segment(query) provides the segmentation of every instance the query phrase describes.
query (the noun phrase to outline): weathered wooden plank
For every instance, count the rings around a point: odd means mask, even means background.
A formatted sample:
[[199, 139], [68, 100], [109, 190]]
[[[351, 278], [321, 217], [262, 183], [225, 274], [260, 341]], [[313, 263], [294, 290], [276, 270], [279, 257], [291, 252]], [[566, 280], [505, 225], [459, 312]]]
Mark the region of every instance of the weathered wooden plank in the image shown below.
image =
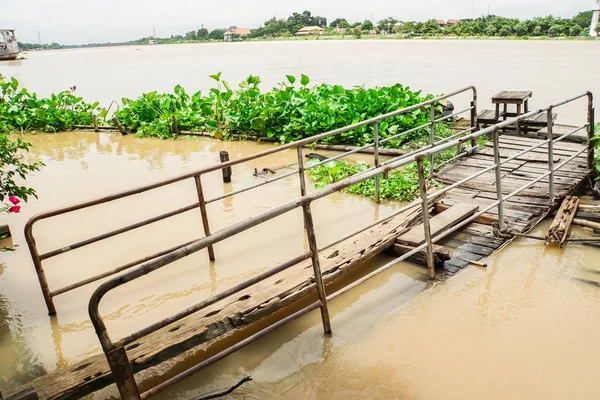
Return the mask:
[[572, 196], [568, 196], [563, 202], [547, 234], [545, 244], [547, 245], [551, 243], [560, 243], [561, 248], [564, 244], [576, 213], [579, 202], [579, 198]]
[[[430, 227], [432, 236], [444, 231], [474, 214], [478, 210], [479, 206], [464, 203], [452, 207], [448, 210], [442, 213], [437, 215], [430, 219]], [[398, 237], [396, 241], [397, 243], [416, 247], [419, 246], [425, 242], [423, 223], [412, 228], [406, 233]]]

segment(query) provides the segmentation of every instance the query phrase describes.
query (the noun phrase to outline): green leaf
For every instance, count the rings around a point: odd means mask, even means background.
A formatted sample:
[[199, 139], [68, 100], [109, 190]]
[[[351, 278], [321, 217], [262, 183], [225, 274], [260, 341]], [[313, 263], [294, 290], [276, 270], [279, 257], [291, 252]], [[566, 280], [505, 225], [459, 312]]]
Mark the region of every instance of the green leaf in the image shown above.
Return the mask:
[[222, 72], [219, 72], [219, 73], [211, 75], [208, 76], [216, 81], [220, 81]]
[[296, 77], [295, 77], [291, 75], [286, 75], [287, 79], [288, 79], [289, 83], [293, 85], [296, 81]]
[[303, 74], [301, 74], [301, 82], [302, 86], [305, 86], [309, 84], [310, 82], [310, 81], [309, 77]]

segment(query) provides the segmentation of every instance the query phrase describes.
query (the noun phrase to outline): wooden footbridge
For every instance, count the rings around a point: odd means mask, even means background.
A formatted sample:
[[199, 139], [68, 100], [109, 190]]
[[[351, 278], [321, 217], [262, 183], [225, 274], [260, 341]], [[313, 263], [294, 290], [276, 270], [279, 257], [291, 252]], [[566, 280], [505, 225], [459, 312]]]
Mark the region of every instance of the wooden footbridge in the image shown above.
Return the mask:
[[[411, 260], [426, 265], [431, 278], [449, 275], [484, 258], [507, 242], [506, 235], [494, 235], [507, 229], [525, 233], [547, 215], [563, 197], [585, 183], [592, 171], [593, 149], [588, 144], [570, 140], [583, 132], [588, 138], [593, 134], [594, 114], [592, 94], [585, 93], [547, 107], [494, 123], [482, 130], [478, 122], [476, 89], [469, 87], [429, 101], [305, 140], [270, 149], [254, 155], [220, 164], [161, 182], [35, 216], [26, 225], [26, 236], [50, 316], [56, 314], [53, 297], [102, 280], [89, 302], [89, 313], [104, 352], [88, 359], [58, 370], [4, 394], [7, 399], [62, 399], [79, 398], [112, 384], [116, 385], [123, 399], [145, 399], [190, 376], [292, 320], [315, 310], [320, 310], [325, 335], [334, 333], [327, 306], [329, 301], [403, 260]], [[121, 338], [111, 337], [98, 310], [102, 298], [110, 291], [196, 252], [206, 249], [210, 259], [215, 260], [212, 245], [300, 207], [302, 211], [309, 251], [174, 315]], [[64, 288], [50, 288], [45, 276], [43, 261], [182, 213], [195, 211], [202, 213], [204, 237], [157, 253]], [[135, 195], [186, 180], [193, 180], [198, 196], [189, 206], [43, 254], [39, 254], [33, 227], [39, 221]], [[389, 171], [417, 163], [420, 183], [420, 198], [390, 215], [325, 245], [318, 245], [311, 208], [312, 202], [365, 180], [374, 179], [379, 191], [379, 182]], [[367, 125], [374, 125], [374, 142], [331, 158], [338, 159], [353, 153], [370, 150], [374, 153], [374, 166], [364, 172], [310, 193], [306, 192], [305, 171], [327, 162], [304, 166], [304, 146]], [[300, 176], [299, 198], [216, 232], [211, 232], [206, 204], [269, 184], [292, 175]], [[201, 177], [287, 149], [297, 149], [297, 169], [215, 199], [205, 199]], [[425, 128], [431, 133], [431, 143], [419, 150], [382, 162], [379, 158], [379, 148], [386, 140], [379, 139], [378, 124], [383, 120], [423, 108], [431, 111], [430, 123], [393, 136], [398, 137]], [[150, 370], [195, 348], [220, 343], [230, 332], [239, 332], [234, 341], [229, 340], [218, 352], [158, 384], [144, 380], [141, 371]], [[564, 129], [559, 137], [553, 137], [554, 114], [564, 104], [584, 102], [588, 118], [579, 125]], [[336, 282], [351, 271], [359, 272], [364, 261], [384, 251], [398, 255], [392, 262], [344, 286]], [[456, 148], [456, 157], [432, 175], [445, 186], [438, 190], [428, 189], [425, 159], [433, 161], [438, 153]], [[474, 94], [468, 108], [448, 116], [436, 115], [435, 104], [466, 93]], [[436, 125], [467, 113], [465, 128], [446, 138], [440, 139], [435, 136]], [[529, 136], [520, 129], [521, 122], [544, 114], [550, 116], [543, 138], [536, 131]]]

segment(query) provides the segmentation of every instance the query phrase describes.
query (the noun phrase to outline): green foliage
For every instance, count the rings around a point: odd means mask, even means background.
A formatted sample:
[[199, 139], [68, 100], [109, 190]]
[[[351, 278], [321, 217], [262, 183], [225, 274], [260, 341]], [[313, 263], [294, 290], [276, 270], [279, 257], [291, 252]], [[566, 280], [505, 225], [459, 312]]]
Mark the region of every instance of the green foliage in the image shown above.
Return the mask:
[[[414, 200], [419, 195], [417, 166], [414, 162], [389, 173], [387, 179], [380, 177], [380, 195], [381, 199], [393, 200], [406, 202]], [[369, 164], [363, 162], [355, 163], [340, 161], [332, 161], [317, 167], [307, 170], [309, 177], [314, 181], [317, 188], [321, 188], [372, 168]], [[375, 187], [375, 179], [370, 179], [347, 188], [347, 192], [356, 194], [375, 199], [376, 194]], [[435, 167], [439, 166], [456, 155], [452, 149], [437, 153], [434, 159]], [[453, 132], [448, 125], [440, 123], [436, 125], [436, 141], [451, 136]], [[407, 150], [416, 149], [428, 144], [430, 139], [428, 135], [411, 141], [409, 145], [404, 147]], [[429, 179], [429, 159], [424, 159], [425, 177]], [[430, 187], [435, 188], [443, 186], [434, 180], [429, 180]], [[485, 142], [485, 138], [481, 138], [481, 143]]]
[[35, 190], [19, 184], [14, 180], [19, 178], [25, 180], [29, 173], [39, 170], [43, 165], [43, 163], [29, 163], [23, 160], [23, 154], [29, 151], [31, 144], [26, 142], [19, 138], [12, 140], [8, 138], [5, 134], [0, 134], [0, 202], [2, 203], [0, 209], [5, 210], [10, 206], [5, 203], [9, 196], [15, 196], [26, 201], [31, 196], [37, 197]]
[[592, 138], [591, 140], [595, 150], [595, 165], [596, 173], [600, 179], [600, 123], [597, 123], [594, 130], [595, 134]]
[[[144, 94], [135, 100], [123, 99], [123, 105], [115, 114], [122, 125], [142, 136], [172, 137], [172, 116], [177, 119], [180, 130], [207, 131], [218, 137], [227, 137], [233, 134], [252, 135], [261, 138], [271, 138], [283, 143], [291, 142], [356, 123], [372, 117], [417, 104], [434, 97], [430, 95], [424, 96], [398, 84], [393, 86], [372, 88], [356, 87], [349, 89], [338, 85], [320, 84], [309, 88], [310, 78], [304, 74], [299, 77], [288, 75], [285, 82], [267, 92], [262, 92], [259, 86], [260, 78], [252, 76], [241, 82], [238, 89], [232, 89], [228, 82], [223, 80], [220, 73], [211, 76], [217, 85], [205, 94], [198, 92], [189, 96], [181, 86], [177, 86], [173, 93], [162, 94], [154, 92]], [[425, 124], [429, 121], [429, 112], [423, 109], [391, 118], [379, 124], [380, 137], [385, 138], [400, 132]], [[371, 142], [373, 138], [373, 126], [365, 126], [327, 139], [325, 143], [359, 145]], [[386, 143], [389, 147], [399, 147], [428, 133], [426, 129]]]
[[[286, 19], [281, 19], [273, 18], [265, 22], [263, 26], [260, 27], [252, 32], [252, 37], [274, 37], [290, 35], [289, 36], [295, 35], [297, 31], [307, 26], [318, 26], [323, 28], [327, 27], [327, 20], [325, 17], [314, 15], [309, 11], [306, 10], [301, 13], [294, 12], [293, 14]], [[333, 22], [336, 22], [344, 26], [344, 18], [339, 18]]]
[[7, 80], [0, 75], [0, 132], [28, 131], [37, 130], [52, 132], [71, 129], [75, 125], [92, 124], [92, 112], [98, 108], [98, 103], [88, 104], [80, 97], [75, 96], [70, 90], [51, 95], [49, 98], [39, 98], [37, 94], [30, 92], [25, 88], [19, 88], [19, 82], [14, 78]]
[[[393, 200], [406, 202], [414, 200], [419, 195], [419, 184], [416, 163], [411, 164], [390, 172], [387, 179], [380, 177], [380, 198], [386, 200]], [[333, 161], [308, 170], [308, 174], [311, 179], [315, 181], [315, 187], [321, 188], [349, 177], [365, 171], [371, 168], [369, 164], [362, 162], [356, 164], [347, 162]], [[375, 199], [376, 195], [375, 184], [375, 179], [373, 178], [348, 187], [345, 191], [352, 193]], [[434, 181], [430, 181], [430, 185], [436, 187], [440, 185]], [[428, 171], [429, 160], [425, 160], [426, 170]]]

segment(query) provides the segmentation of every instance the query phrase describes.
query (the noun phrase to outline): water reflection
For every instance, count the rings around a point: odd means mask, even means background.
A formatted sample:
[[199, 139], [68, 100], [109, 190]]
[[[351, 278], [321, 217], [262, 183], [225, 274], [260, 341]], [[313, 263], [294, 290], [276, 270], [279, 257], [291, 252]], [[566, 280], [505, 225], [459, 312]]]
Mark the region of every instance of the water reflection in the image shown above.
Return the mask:
[[[27, 382], [46, 373], [44, 368], [37, 355], [32, 352], [28, 345], [28, 333], [24, 327], [21, 319], [21, 315], [12, 313], [11, 308], [8, 301], [4, 295], [0, 292], [0, 390], [7, 389]], [[0, 276], [4, 271], [5, 265], [0, 263]]]

